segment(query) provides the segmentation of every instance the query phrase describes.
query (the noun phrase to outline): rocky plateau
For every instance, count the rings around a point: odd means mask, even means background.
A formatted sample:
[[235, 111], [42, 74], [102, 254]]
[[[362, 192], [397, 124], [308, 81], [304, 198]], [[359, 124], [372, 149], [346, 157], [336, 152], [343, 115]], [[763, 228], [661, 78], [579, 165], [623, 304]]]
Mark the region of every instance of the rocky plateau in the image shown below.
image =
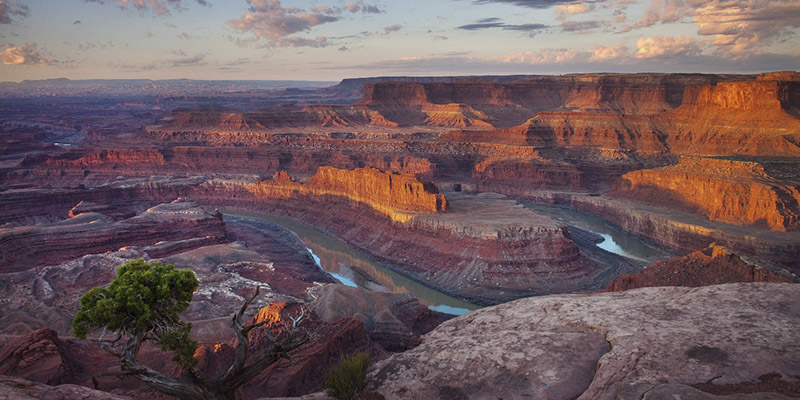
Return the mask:
[[[796, 330], [800, 237], [800, 74], [791, 71], [748, 75], [696, 74], [574, 74], [550, 76], [364, 78], [313, 91], [274, 91], [257, 107], [252, 97], [231, 95], [209, 105], [207, 97], [136, 97], [149, 111], [89, 95], [44, 103], [34, 98], [11, 99], [0, 114], [0, 398], [166, 398], [134, 379], [101, 378], [100, 392], [89, 390], [93, 374], [119, 369], [119, 362], [89, 342], [75, 339], [70, 325], [82, 292], [112, 281], [117, 266], [134, 259], [158, 260], [194, 271], [201, 284], [183, 318], [193, 323], [192, 336], [202, 344], [196, 356], [208, 375], [221, 370], [234, 353], [229, 318], [256, 286], [263, 290], [248, 317], [278, 321], [305, 304], [314, 311], [309, 324], [322, 335], [293, 354], [294, 362], [276, 363], [240, 391], [241, 398], [300, 396], [321, 390], [323, 373], [344, 354], [362, 349], [373, 356], [369, 388], [387, 399], [577, 398], [582, 399], [767, 399], [800, 396]], [[452, 306], [441, 310], [464, 315], [453, 319], [421, 304], [414, 285]], [[343, 243], [313, 251], [295, 225]], [[171, 374], [178, 369], [153, 346], [142, 357]]]

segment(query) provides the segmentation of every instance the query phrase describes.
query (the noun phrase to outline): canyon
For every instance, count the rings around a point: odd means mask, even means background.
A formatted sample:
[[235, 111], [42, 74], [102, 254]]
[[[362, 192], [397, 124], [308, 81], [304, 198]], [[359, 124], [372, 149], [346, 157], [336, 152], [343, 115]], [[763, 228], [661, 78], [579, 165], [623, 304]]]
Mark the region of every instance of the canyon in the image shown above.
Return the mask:
[[[5, 107], [0, 115], [0, 320], [0, 372], [47, 384], [89, 383], [91, 374], [115, 367], [112, 359], [95, 351], [92, 356], [103, 360], [94, 370], [69, 357], [86, 344], [69, 336], [80, 293], [113, 280], [115, 267], [132, 259], [161, 260], [196, 272], [201, 285], [184, 317], [193, 323], [193, 334], [204, 347], [202, 361], [212, 371], [232, 350], [227, 320], [254, 287], [263, 288], [251, 314], [280, 303], [288, 310], [300, 304], [314, 305], [316, 326], [329, 334], [327, 339], [301, 351], [301, 365], [281, 365], [243, 390], [244, 395], [296, 396], [320, 389], [323, 370], [344, 353], [366, 349], [379, 363], [372, 376], [385, 398], [414, 398], [411, 394], [454, 399], [472, 389], [453, 386], [453, 392], [432, 394], [417, 371], [403, 384], [411, 364], [427, 369], [417, 357], [453, 329], [470, 331], [481, 318], [491, 319], [509, 310], [510, 325], [546, 317], [550, 301], [560, 310], [584, 308], [595, 299], [605, 307], [597, 317], [598, 329], [576, 329], [568, 319], [589, 318], [576, 314], [561, 321], [572, 330], [552, 346], [587, 348], [584, 355], [562, 366], [570, 381], [529, 389], [548, 398], [605, 396], [631, 382], [596, 387], [594, 366], [610, 364], [619, 344], [606, 336], [626, 329], [613, 310], [630, 305], [644, 309], [644, 297], [653, 296], [653, 308], [668, 307], [671, 294], [699, 299], [716, 292], [710, 289], [664, 289], [647, 287], [721, 285], [725, 299], [739, 291], [757, 300], [772, 288], [790, 298], [800, 269], [800, 73], [777, 72], [754, 75], [670, 74], [581, 74], [538, 76], [355, 79], [322, 89], [269, 92], [261, 107], [253, 107], [251, 95], [229, 96], [212, 105], [206, 97], [153, 98], [149, 112], [136, 115], [123, 102], [91, 111], [92, 96], [81, 112], [56, 101], [53, 112], [38, 111], [37, 100], [26, 98]], [[390, 273], [473, 307], [498, 305], [435, 327], [448, 317], [425, 306], [386, 276]], [[358, 256], [325, 267], [302, 234], [281, 221], [302, 224], [345, 243]], [[43, 342], [78, 373], [53, 380], [38, 367], [19, 367], [28, 339]], [[610, 252], [597, 244], [608, 239], [581, 220], [583, 215], [620, 232], [650, 250], [638, 256]], [[138, 399], [153, 395], [132, 380], [109, 383], [104, 390]], [[652, 383], [624, 390], [632, 396], [651, 390], [693, 392], [699, 383], [682, 378], [679, 388]], [[357, 289], [336, 285], [339, 269], [350, 270], [368, 283]], [[519, 332], [537, 344], [561, 331], [554, 321], [551, 332]], [[528, 297], [602, 291], [613, 293], [516, 300]], [[537, 316], [513, 308], [526, 303], [545, 312]], [[688, 324], [709, 312], [694, 304]], [[759, 376], [723, 379], [735, 385]], [[668, 339], [658, 338], [659, 351], [668, 351]], [[785, 378], [798, 375], [789, 368], [778, 372]], [[459, 342], [440, 349], [458, 353]], [[757, 353], [764, 359], [784, 359], [775, 354]], [[463, 343], [485, 340], [476, 333]], [[759, 303], [769, 313], [781, 307]], [[56, 361], [25, 360], [39, 366]], [[710, 352], [698, 342], [700, 357]]]

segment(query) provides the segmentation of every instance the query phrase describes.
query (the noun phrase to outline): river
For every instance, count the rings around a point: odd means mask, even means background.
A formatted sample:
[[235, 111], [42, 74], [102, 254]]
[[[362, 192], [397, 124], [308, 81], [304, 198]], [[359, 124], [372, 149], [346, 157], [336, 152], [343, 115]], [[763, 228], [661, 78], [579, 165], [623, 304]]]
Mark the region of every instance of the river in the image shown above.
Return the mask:
[[636, 236], [626, 232], [607, 221], [594, 215], [569, 208], [565, 206], [550, 205], [525, 201], [521, 203], [526, 207], [537, 213], [547, 216], [555, 220], [596, 234], [604, 239], [595, 245], [604, 250], [636, 261], [644, 266], [653, 262], [669, 258], [675, 255]]
[[449, 296], [396, 273], [374, 262], [339, 239], [315, 227], [290, 218], [261, 213], [229, 210], [222, 210], [226, 214], [247, 218], [253, 218], [275, 224], [296, 234], [303, 243], [319, 267], [330, 274], [342, 284], [374, 291], [379, 291], [409, 293], [418, 298], [420, 302], [432, 310], [452, 315], [462, 315], [480, 307]]
[[[330, 274], [342, 284], [374, 291], [381, 291], [409, 293], [419, 298], [420, 302], [435, 311], [453, 315], [462, 315], [479, 307], [442, 293], [403, 276], [373, 261], [334, 236], [319, 229], [291, 218], [261, 213], [227, 210], [223, 210], [227, 214], [248, 218], [253, 218], [275, 224], [297, 235], [319, 267]], [[560, 222], [592, 232], [604, 239], [595, 245], [606, 251], [634, 260], [643, 266], [671, 256], [665, 251], [617, 228], [601, 218], [565, 207], [528, 202], [522, 202], [525, 206], [540, 214], [546, 215]]]

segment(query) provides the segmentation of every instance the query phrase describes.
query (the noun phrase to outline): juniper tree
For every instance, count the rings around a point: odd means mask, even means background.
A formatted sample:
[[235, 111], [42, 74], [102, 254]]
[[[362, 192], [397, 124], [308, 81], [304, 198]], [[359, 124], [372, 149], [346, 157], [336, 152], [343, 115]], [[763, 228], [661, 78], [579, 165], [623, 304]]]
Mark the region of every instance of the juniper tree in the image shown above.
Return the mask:
[[[164, 265], [157, 261], [149, 262], [139, 259], [126, 263], [118, 268], [116, 277], [107, 288], [92, 288], [80, 298], [81, 306], [72, 323], [76, 336], [83, 339], [90, 331], [109, 331], [117, 333], [115, 339], [98, 339], [101, 347], [119, 358], [121, 370], [116, 372], [106, 372], [92, 378], [97, 388], [99, 376], [135, 376], [151, 387], [163, 393], [187, 400], [216, 399], [234, 399], [237, 389], [259, 374], [269, 365], [288, 356], [289, 352], [307, 342], [310, 337], [300, 326], [307, 316], [305, 311], [290, 317], [278, 326], [265, 326], [274, 323], [266, 321], [243, 324], [242, 319], [248, 307], [259, 294], [259, 288], [232, 317], [231, 324], [237, 338], [236, 354], [231, 366], [214, 379], [204, 381], [196, 367], [197, 361], [194, 357], [198, 344], [190, 338], [191, 324], [181, 320], [180, 313], [186, 310], [199, 283], [192, 271], [175, 269], [171, 264]], [[181, 376], [171, 377], [141, 363], [137, 356], [145, 342], [157, 343], [163, 351], [173, 352], [173, 360], [181, 367]], [[249, 332], [262, 327], [269, 344], [259, 354], [250, 354]]]

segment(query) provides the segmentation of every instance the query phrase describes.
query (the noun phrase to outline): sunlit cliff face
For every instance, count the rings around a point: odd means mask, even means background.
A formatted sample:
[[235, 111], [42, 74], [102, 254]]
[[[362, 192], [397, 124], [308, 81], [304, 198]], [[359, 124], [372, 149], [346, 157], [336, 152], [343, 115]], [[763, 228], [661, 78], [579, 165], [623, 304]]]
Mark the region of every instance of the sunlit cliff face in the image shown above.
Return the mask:
[[341, 196], [353, 201], [365, 204], [397, 221], [407, 221], [410, 213], [434, 213], [446, 210], [446, 200], [444, 195], [437, 193], [435, 186], [421, 182], [415, 176], [408, 174], [396, 174], [371, 168], [363, 168], [352, 170], [345, 170], [329, 167], [321, 167], [307, 184], [292, 181], [285, 172], [278, 172], [274, 179], [248, 185], [246, 189], [258, 197], [283, 199], [293, 197], [300, 194], [318, 197], [326, 195]]
[[285, 307], [287, 303], [279, 302], [275, 302], [277, 303], [272, 303], [265, 307], [261, 308], [254, 318], [256, 323], [269, 322], [267, 325], [273, 325], [281, 322], [281, 313]]

